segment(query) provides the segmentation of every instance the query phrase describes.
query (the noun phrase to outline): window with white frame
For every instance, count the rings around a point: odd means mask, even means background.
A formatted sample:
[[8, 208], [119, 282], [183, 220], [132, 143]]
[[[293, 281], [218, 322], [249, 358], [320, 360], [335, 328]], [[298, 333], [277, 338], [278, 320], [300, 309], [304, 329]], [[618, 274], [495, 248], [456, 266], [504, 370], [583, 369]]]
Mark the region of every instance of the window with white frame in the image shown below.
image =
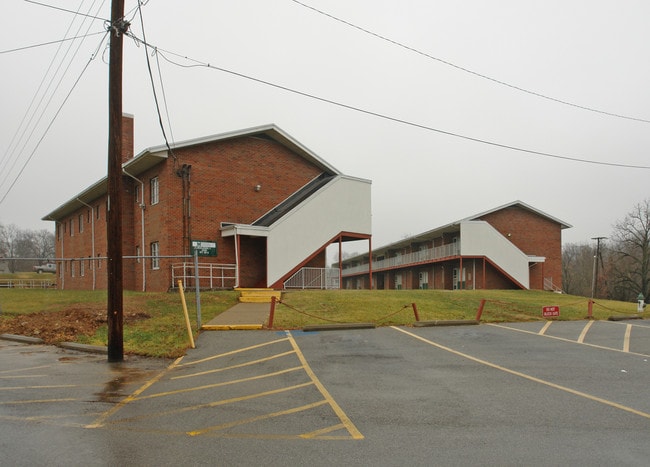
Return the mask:
[[160, 269], [159, 255], [160, 253], [159, 244], [158, 242], [154, 242], [152, 243], [151, 244], [151, 265], [152, 269], [156, 269], [154, 270]]
[[82, 214], [80, 214], [78, 218], [79, 226], [78, 225], [79, 233], [83, 233], [84, 229], [84, 215]]
[[159, 181], [158, 177], [155, 177], [150, 180], [150, 204], [153, 205], [158, 204], [159, 200]]

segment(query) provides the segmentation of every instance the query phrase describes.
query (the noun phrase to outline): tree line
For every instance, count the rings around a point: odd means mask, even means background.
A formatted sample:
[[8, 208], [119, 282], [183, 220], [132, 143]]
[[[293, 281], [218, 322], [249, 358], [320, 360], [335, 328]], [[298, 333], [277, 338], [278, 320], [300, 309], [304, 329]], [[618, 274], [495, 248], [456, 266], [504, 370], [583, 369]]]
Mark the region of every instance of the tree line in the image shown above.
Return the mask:
[[563, 280], [563, 291], [569, 294], [626, 301], [637, 301], [642, 294], [644, 300], [648, 303], [650, 292], [650, 198], [635, 205], [625, 217], [614, 224], [611, 234], [607, 237], [601, 237], [600, 241], [595, 239], [593, 244], [581, 243], [564, 244], [562, 258]]
[[0, 261], [5, 263], [4, 265], [0, 264], [0, 267], [4, 266], [8, 272], [12, 273], [31, 270], [34, 265], [41, 264], [55, 257], [55, 238], [54, 233], [46, 229], [36, 230], [22, 229], [13, 224], [7, 225], [0, 223]]

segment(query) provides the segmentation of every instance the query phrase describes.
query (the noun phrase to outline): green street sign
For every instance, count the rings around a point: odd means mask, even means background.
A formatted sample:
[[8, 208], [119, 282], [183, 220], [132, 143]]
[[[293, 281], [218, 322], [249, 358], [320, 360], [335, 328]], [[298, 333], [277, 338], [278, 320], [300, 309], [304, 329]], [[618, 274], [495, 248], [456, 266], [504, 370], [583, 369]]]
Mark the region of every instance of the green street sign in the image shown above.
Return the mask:
[[210, 256], [217, 257], [217, 244], [215, 241], [197, 240], [191, 240], [191, 254], [194, 255], [195, 253], [199, 256]]

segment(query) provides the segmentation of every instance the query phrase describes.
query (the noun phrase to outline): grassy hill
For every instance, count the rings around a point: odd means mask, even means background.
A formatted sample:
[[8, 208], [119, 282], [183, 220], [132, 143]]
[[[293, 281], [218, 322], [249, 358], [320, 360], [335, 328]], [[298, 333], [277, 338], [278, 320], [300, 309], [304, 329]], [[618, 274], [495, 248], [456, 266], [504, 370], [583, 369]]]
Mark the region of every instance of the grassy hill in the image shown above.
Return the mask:
[[[285, 291], [275, 313], [274, 329], [297, 329], [307, 325], [330, 323], [371, 322], [380, 325], [411, 325], [415, 320], [414, 303], [421, 321], [430, 320], [475, 319], [482, 300], [485, 300], [481, 322], [505, 322], [542, 320], [542, 306], [560, 306], [560, 320], [582, 320], [588, 316], [589, 298], [537, 291], [470, 290], [464, 291], [420, 290], [359, 291], [332, 290], [328, 291]], [[62, 339], [97, 345], [106, 345], [106, 291], [64, 291], [53, 289], [8, 289], [0, 289], [0, 333], [31, 335], [45, 338], [50, 344]], [[124, 338], [125, 352], [160, 357], [175, 357], [183, 354], [188, 344], [179, 292], [161, 293], [126, 292], [124, 298]], [[203, 324], [237, 303], [237, 293], [233, 291], [201, 293], [201, 314]], [[612, 316], [632, 315], [636, 313], [636, 303], [596, 300], [592, 308], [594, 319], [606, 319]], [[196, 333], [195, 297], [193, 293], [185, 293], [192, 326]]]

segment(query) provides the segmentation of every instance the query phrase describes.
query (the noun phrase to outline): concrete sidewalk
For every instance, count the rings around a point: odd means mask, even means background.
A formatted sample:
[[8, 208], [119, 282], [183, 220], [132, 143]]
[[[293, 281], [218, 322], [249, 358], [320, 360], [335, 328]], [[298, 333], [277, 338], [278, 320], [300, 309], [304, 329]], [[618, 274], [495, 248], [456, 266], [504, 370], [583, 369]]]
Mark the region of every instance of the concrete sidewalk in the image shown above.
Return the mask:
[[202, 330], [250, 330], [261, 329], [268, 321], [271, 303], [239, 303], [220, 314], [207, 323], [202, 326]]

